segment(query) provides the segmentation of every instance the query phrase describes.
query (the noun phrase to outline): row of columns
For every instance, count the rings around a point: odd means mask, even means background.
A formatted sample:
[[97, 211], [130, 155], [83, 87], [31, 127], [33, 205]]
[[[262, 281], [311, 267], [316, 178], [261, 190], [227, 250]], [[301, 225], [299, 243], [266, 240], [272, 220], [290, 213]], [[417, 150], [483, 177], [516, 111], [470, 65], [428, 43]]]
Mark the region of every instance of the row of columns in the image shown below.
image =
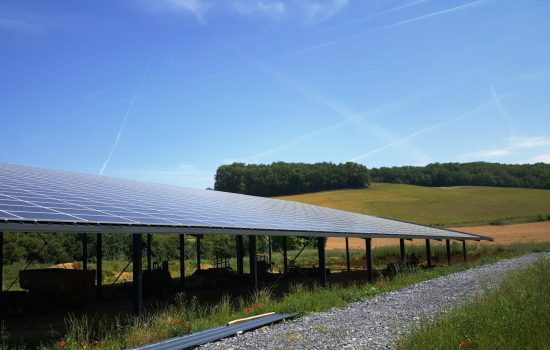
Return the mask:
[[[143, 309], [142, 266], [142, 234], [133, 234], [132, 240], [133, 280], [133, 310], [135, 314], [141, 314]], [[97, 274], [96, 289], [97, 297], [101, 299], [102, 293], [103, 238], [101, 233], [96, 233], [96, 250]], [[256, 256], [256, 236], [250, 235], [249, 240], [250, 273], [252, 288], [258, 289], [258, 276]], [[325, 248], [326, 237], [318, 237], [317, 242], [319, 265], [320, 282], [323, 287], [327, 283]], [[185, 235], [180, 233], [179, 238], [180, 272], [180, 287], [185, 289]], [[243, 261], [244, 255], [243, 236], [239, 234], [236, 238], [237, 262], [237, 274], [244, 274]], [[368, 281], [373, 281], [372, 238], [365, 238]], [[82, 247], [83, 269], [88, 270], [88, 234], [82, 234]], [[152, 270], [152, 234], [147, 234], [147, 269]], [[282, 247], [283, 251], [283, 264], [284, 274], [288, 272], [287, 238], [283, 237]], [[0, 231], [0, 281], [3, 281], [3, 232]], [[427, 268], [432, 268], [430, 239], [426, 239]], [[200, 251], [200, 236], [196, 236], [197, 262], [197, 269], [200, 269], [201, 262]], [[405, 263], [405, 245], [404, 239], [400, 239], [400, 260]], [[350, 271], [349, 241], [346, 237], [346, 257], [347, 271]], [[451, 265], [451, 257], [450, 242], [447, 238], [446, 243], [447, 262]], [[466, 262], [466, 244], [463, 239], [463, 257]]]

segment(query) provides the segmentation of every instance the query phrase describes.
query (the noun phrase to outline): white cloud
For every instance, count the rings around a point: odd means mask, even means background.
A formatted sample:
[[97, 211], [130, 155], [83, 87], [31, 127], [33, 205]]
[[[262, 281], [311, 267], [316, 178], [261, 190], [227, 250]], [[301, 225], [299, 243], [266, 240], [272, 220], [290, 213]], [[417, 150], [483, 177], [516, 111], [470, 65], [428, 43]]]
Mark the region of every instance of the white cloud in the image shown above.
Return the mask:
[[541, 154], [527, 160], [527, 163], [541, 163], [539, 162], [546, 163], [550, 163], [550, 154]]
[[249, 15], [262, 14], [275, 18], [279, 18], [286, 14], [288, 10], [286, 4], [280, 1], [272, 2], [261, 1], [253, 2], [247, 2], [239, 1], [232, 4], [234, 9], [234, 10], [241, 14], [245, 15]]
[[550, 145], [550, 137], [521, 137], [516, 136], [505, 139], [508, 145], [504, 147], [495, 149], [483, 150], [464, 154], [460, 157], [471, 158], [494, 158], [506, 156], [521, 153], [521, 151], [548, 146]]
[[204, 0], [155, 0], [157, 1], [145, 2], [144, 1], [145, 7], [148, 11], [157, 12], [182, 12], [192, 14], [199, 22], [204, 23], [204, 17], [205, 13], [209, 10], [210, 6], [208, 2]]
[[302, 10], [305, 16], [306, 20], [316, 22], [324, 21], [334, 16], [344, 9], [348, 5], [348, 0], [335, 0], [331, 1], [326, 1], [322, 2], [316, 1], [308, 1], [300, 3], [301, 10]]

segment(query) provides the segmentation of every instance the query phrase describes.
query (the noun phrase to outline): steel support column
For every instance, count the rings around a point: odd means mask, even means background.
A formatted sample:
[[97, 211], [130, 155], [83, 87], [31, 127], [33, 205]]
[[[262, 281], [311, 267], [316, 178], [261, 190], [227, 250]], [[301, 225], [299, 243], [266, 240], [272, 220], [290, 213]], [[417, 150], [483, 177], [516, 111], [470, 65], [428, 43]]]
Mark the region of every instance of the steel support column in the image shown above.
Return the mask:
[[284, 275], [287, 275], [288, 271], [288, 261], [287, 242], [287, 237], [285, 236], [284, 235], [282, 244], [283, 256], [283, 271]]
[[256, 236], [250, 236], [248, 237], [249, 241], [249, 247], [250, 273], [251, 283], [254, 289], [254, 290], [258, 290], [258, 276], [257, 271], [256, 250]]
[[271, 236], [268, 236], [268, 253], [269, 267], [269, 271], [272, 272], [272, 240]]
[[89, 270], [88, 269], [88, 235], [87, 233], [83, 233], [82, 236], [82, 269], [85, 271]]
[[196, 239], [196, 270], [201, 270], [201, 244], [200, 242], [201, 238], [197, 236]]
[[236, 255], [237, 270], [237, 274], [242, 275], [244, 272], [244, 265], [243, 261], [244, 257], [243, 236], [241, 235], [237, 235], [236, 238], [236, 251], [237, 257]]
[[466, 242], [465, 240], [462, 241], [463, 249], [463, 257], [465, 263], [467, 261], [467, 257]]
[[133, 311], [134, 315], [138, 316], [142, 314], [143, 308], [142, 273], [142, 234], [132, 234], [133, 242], [132, 246], [133, 250], [132, 262], [133, 266]]
[[350, 272], [351, 270], [350, 259], [349, 242], [349, 238], [347, 237], [345, 238], [346, 254], [346, 262], [347, 272]]
[[4, 243], [4, 235], [2, 231], [0, 231], [0, 294], [3, 290], [3, 269], [4, 251], [3, 247]]
[[147, 236], [147, 241], [146, 245], [147, 251], [147, 270], [150, 271], [152, 270], [152, 234], [148, 233]]
[[432, 268], [431, 251], [430, 240], [428, 239], [426, 239], [426, 250], [427, 266], [428, 268]]
[[367, 273], [368, 281], [371, 282], [373, 281], [373, 269], [372, 248], [372, 240], [371, 238], [367, 238], [365, 239], [366, 247], [366, 255]]
[[102, 269], [103, 257], [102, 234], [97, 232], [96, 237], [96, 294], [98, 299], [102, 297]]
[[327, 279], [326, 272], [325, 250], [325, 238], [323, 237], [318, 237], [317, 239], [318, 253], [319, 267], [320, 279], [320, 283], [323, 287], [326, 286]]
[[180, 271], [180, 285], [181, 289], [185, 289], [185, 235], [183, 234], [179, 234], [179, 251]]
[[450, 240], [448, 239], [446, 239], [446, 249], [448, 265], [450, 266], [451, 264], [451, 253]]
[[405, 253], [405, 241], [402, 237], [399, 241], [400, 241], [400, 262], [403, 264], [405, 264], [405, 258], [406, 260]]

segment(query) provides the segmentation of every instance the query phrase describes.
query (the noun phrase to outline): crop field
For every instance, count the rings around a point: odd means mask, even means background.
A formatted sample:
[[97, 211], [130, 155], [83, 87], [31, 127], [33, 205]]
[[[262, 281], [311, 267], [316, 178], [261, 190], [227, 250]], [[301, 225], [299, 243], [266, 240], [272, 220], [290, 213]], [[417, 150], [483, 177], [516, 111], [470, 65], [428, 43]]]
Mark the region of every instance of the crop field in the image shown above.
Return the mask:
[[517, 188], [483, 187], [470, 186], [450, 187], [426, 187], [409, 185], [376, 183], [367, 189], [340, 190], [281, 197], [278, 198], [365, 214], [430, 225], [448, 227], [476, 226], [493, 224], [497, 225], [547, 220], [550, 215], [550, 190], [544, 190]]

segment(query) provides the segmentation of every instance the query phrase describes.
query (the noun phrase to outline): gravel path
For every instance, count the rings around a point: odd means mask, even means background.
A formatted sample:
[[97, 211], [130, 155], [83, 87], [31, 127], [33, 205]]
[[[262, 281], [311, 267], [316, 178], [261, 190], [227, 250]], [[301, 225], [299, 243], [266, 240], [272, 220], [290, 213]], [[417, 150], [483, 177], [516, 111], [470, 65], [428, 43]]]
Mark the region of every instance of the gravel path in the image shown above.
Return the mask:
[[261, 329], [200, 347], [201, 350], [212, 349], [391, 349], [398, 339], [418, 326], [422, 317], [431, 319], [471, 299], [476, 295], [482, 292], [485, 286], [497, 284], [507, 272], [515, 268], [529, 264], [539, 258], [545, 257], [550, 258], [550, 253], [534, 253], [513, 259], [506, 260], [423, 282], [401, 290], [383, 294], [371, 299], [351, 304], [345, 308], [312, 314], [295, 320], [278, 324], [266, 329]]

